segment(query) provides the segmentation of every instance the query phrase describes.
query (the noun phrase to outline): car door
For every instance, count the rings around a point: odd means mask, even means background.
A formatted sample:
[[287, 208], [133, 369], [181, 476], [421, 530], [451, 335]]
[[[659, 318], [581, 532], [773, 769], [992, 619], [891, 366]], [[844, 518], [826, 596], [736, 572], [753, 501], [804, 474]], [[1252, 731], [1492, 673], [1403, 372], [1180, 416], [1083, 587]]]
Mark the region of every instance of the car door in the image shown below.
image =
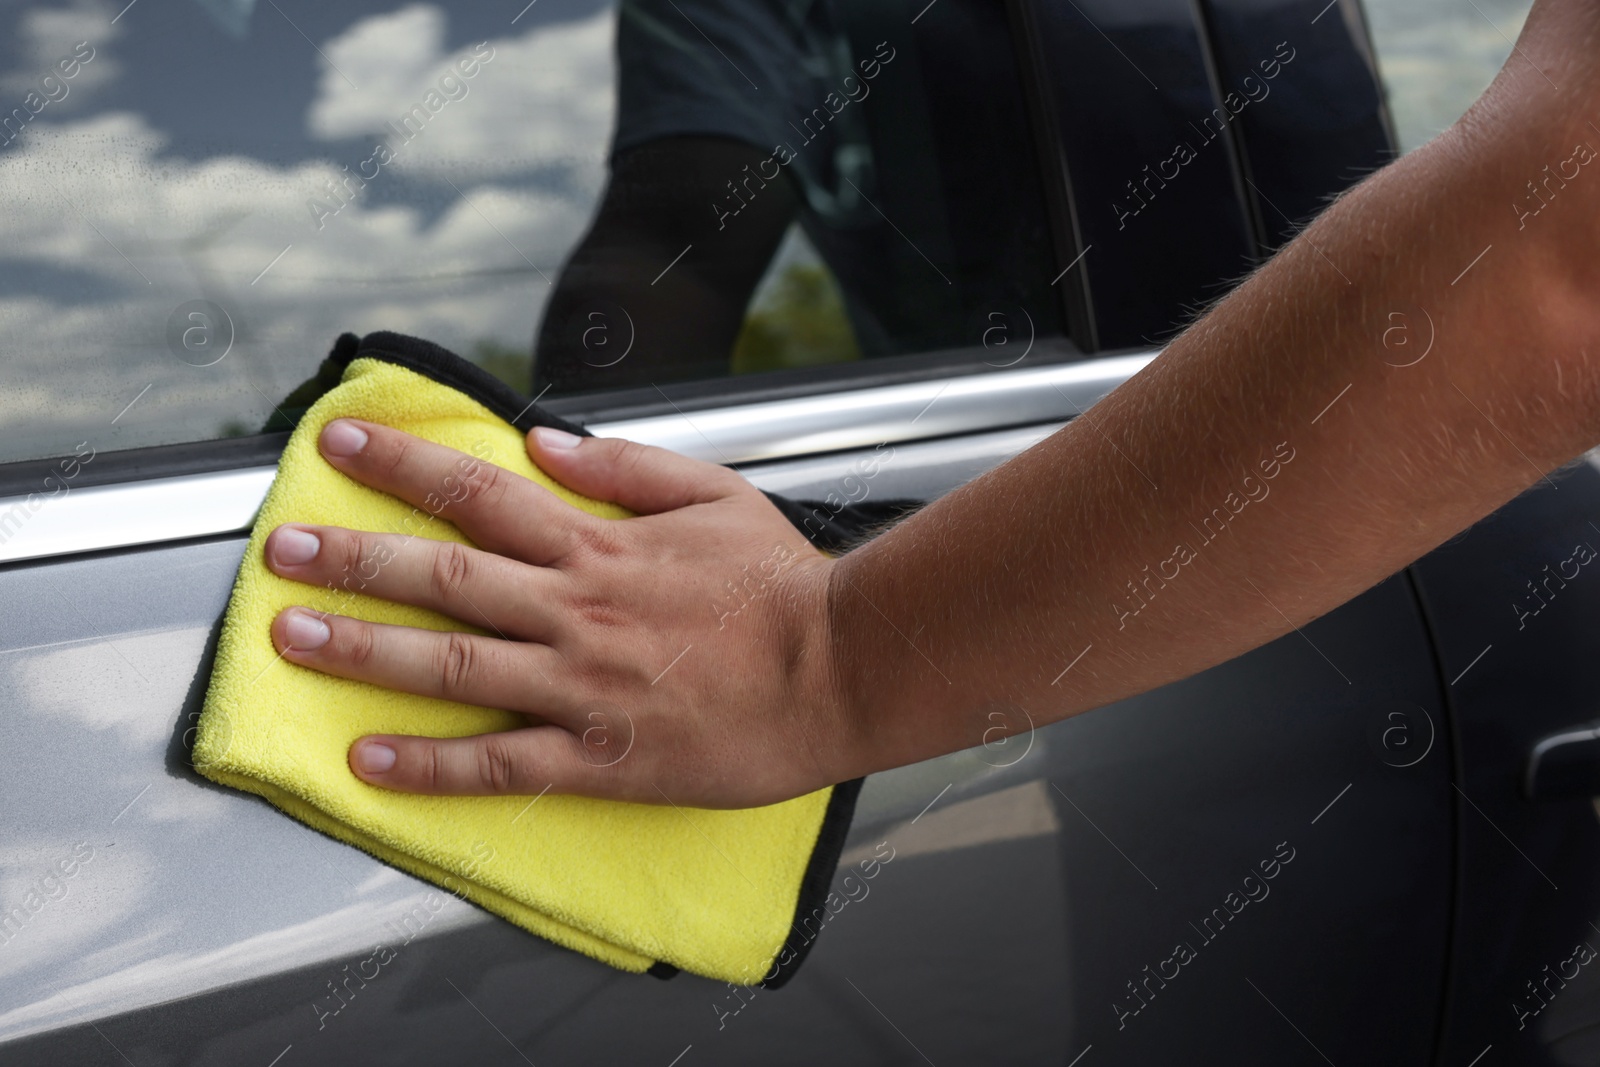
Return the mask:
[[[1045, 728], [1024, 708], [999, 707], [968, 750], [868, 779], [841, 865], [866, 891], [840, 892], [805, 968], [781, 991], [624, 975], [560, 949], [194, 774], [187, 755], [229, 590], [284, 435], [315, 390], [317, 358], [339, 330], [393, 328], [431, 336], [528, 391], [556, 351], [596, 372], [540, 400], [593, 428], [736, 466], [761, 488], [818, 503], [934, 499], [1093, 408], [1208, 299], [1391, 144], [1359, 7], [1221, 3], [812, 5], [774, 46], [732, 8], [546, 0], [514, 12], [485, 4], [334, 7], [235, 4], [15, 11], [19, 113], [0, 161], [12, 200], [0, 519], [0, 701], [11, 741], [0, 758], [0, 1050], [14, 1063], [662, 1062], [1146, 1063], [1155, 1059], [1416, 1062], [1434, 1053], [1446, 989], [1457, 819], [1445, 681], [1411, 577], [1400, 574], [1301, 631], [1187, 681]], [[834, 76], [839, 92], [798, 110], [792, 161], [721, 132], [790, 175], [795, 203], [766, 219], [776, 189], [719, 171], [715, 108], [668, 126], [613, 68], [628, 31], [658, 45], [725, 95], [779, 85], [773, 54], [805, 59], [801, 93]], [[622, 196], [682, 197], [685, 185], [617, 182], [613, 142], [651, 147], [687, 137], [692, 193], [716, 192], [685, 242]], [[729, 355], [722, 373], [671, 361], [720, 315]], [[692, 288], [650, 304], [685, 279], [727, 287], [702, 307]], [[595, 234], [633, 234], [616, 260]]]

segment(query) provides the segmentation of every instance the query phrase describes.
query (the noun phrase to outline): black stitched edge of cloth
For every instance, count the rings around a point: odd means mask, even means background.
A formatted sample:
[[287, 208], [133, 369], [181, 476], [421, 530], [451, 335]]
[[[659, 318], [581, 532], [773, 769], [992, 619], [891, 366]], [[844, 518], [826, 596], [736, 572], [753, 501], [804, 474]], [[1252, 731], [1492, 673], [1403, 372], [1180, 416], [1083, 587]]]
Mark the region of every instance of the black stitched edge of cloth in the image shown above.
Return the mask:
[[352, 332], [341, 335], [328, 358], [342, 371], [355, 358], [374, 358], [405, 367], [446, 386], [452, 387], [478, 401], [524, 433], [537, 426], [552, 427], [584, 436], [591, 436], [585, 429], [544, 410], [480, 367], [434, 343], [387, 331], [379, 331], [358, 339]]
[[[789, 937], [779, 954], [773, 969], [760, 984], [765, 989], [779, 989], [793, 978], [819, 936], [828, 914], [825, 901], [847, 839], [857, 800], [865, 779], [857, 778], [834, 786], [815, 846], [803, 878]], [[806, 920], [820, 915], [824, 918], [809, 930], [804, 926]]]
[[[588, 430], [544, 410], [483, 369], [432, 342], [382, 330], [359, 339], [354, 333], [341, 334], [318, 376], [301, 389], [320, 384], [325, 392], [330, 378], [335, 381], [355, 358], [374, 358], [406, 368], [473, 398], [524, 433], [537, 426], [552, 427], [582, 436], [592, 436]], [[812, 948], [820, 929], [808, 931], [802, 923], [825, 908], [825, 901], [847, 838], [863, 778], [835, 785], [801, 884], [789, 936], [773, 969], [759, 985], [774, 990], [790, 981]], [[867, 539], [884, 526], [922, 506], [917, 500], [891, 500], [845, 504], [836, 509], [820, 502], [792, 500], [777, 494], [765, 493], [787, 520], [824, 551], [840, 553]], [[661, 980], [675, 977], [679, 968], [658, 960], [646, 973]], [[305, 398], [307, 408], [316, 396]]]

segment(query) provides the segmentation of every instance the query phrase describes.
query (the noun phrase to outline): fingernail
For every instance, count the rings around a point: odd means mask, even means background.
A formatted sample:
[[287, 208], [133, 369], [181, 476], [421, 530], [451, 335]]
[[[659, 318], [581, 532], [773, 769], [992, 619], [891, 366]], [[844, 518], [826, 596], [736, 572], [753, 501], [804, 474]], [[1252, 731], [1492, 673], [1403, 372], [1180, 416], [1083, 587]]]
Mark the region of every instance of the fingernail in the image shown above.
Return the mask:
[[393, 748], [377, 742], [367, 742], [358, 745], [355, 751], [355, 762], [360, 771], [367, 773], [382, 773], [391, 769], [396, 762], [397, 754]]
[[368, 434], [358, 426], [348, 420], [340, 419], [329, 423], [322, 432], [320, 440], [322, 451], [327, 455], [341, 457], [351, 457], [356, 455], [364, 448], [368, 441]]
[[578, 436], [555, 428], [547, 427], [537, 427], [534, 431], [541, 448], [560, 450], [569, 450], [578, 447], [582, 439]]
[[320, 550], [320, 540], [315, 534], [296, 528], [284, 526], [277, 529], [271, 539], [271, 548], [274, 561], [280, 565], [291, 566], [307, 563], [315, 558]]
[[285, 624], [285, 632], [291, 649], [299, 651], [309, 651], [317, 649], [327, 643], [331, 636], [331, 631], [325, 622], [303, 609], [296, 609], [290, 612]]

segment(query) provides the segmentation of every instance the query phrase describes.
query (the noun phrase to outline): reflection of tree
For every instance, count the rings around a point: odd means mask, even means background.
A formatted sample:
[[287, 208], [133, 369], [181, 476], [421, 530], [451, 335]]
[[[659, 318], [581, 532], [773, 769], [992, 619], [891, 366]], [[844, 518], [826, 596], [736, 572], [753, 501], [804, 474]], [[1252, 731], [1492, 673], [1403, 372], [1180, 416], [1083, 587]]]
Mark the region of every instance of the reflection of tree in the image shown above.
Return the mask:
[[[860, 360], [860, 351], [848, 320], [840, 290], [832, 274], [822, 263], [790, 263], [754, 301], [744, 320], [731, 357], [731, 373], [741, 374]], [[474, 341], [468, 354], [470, 361], [520, 392], [528, 392], [532, 367], [529, 351], [489, 337]]]
[[519, 392], [526, 393], [530, 386], [532, 370], [532, 359], [530, 351], [526, 347], [514, 348], [491, 338], [483, 338], [474, 342], [468, 356], [471, 362], [498, 378]]
[[734, 346], [731, 371], [740, 374], [859, 360], [860, 351], [847, 318], [838, 284], [826, 267], [816, 263], [795, 263], [788, 266], [770, 288], [749, 311]]

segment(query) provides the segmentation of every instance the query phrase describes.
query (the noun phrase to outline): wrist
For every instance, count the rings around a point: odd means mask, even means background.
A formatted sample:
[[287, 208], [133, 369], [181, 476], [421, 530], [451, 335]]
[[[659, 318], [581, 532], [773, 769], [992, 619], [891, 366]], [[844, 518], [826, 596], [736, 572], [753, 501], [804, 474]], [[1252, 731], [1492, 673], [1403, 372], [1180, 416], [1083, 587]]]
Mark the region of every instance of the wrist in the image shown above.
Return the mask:
[[782, 595], [776, 598], [784, 617], [778, 623], [790, 705], [802, 731], [802, 740], [817, 770], [819, 787], [857, 778], [878, 769], [868, 751], [866, 709], [851, 675], [845, 631], [838, 617], [839, 589], [845, 586], [845, 560], [812, 553], [790, 569]]

